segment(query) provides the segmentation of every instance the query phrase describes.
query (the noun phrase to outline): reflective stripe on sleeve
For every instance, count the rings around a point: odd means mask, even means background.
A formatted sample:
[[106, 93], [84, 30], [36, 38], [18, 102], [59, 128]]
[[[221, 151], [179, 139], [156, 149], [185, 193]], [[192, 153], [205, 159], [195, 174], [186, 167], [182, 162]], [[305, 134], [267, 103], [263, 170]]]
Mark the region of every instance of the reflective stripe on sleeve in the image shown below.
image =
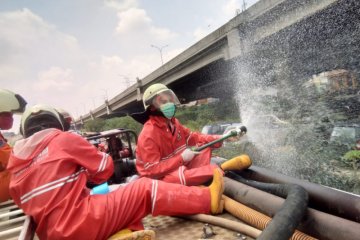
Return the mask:
[[161, 160], [165, 160], [172, 157], [179, 152], [186, 149], [186, 144], [183, 145], [178, 148], [174, 150], [175, 151], [171, 153], [165, 157], [161, 158]]
[[82, 169], [77, 172], [69, 176], [65, 177], [59, 179], [43, 185], [39, 187], [35, 188], [29, 192], [20, 197], [21, 203], [22, 204], [26, 203], [26, 202], [35, 197], [42, 194], [57, 188], [61, 187], [67, 183], [73, 182], [74, 181], [78, 179], [80, 173], [84, 172], [86, 170]]
[[108, 158], [108, 154], [102, 152], [101, 154], [103, 155], [102, 159], [100, 163], [99, 167], [97, 171], [97, 173], [101, 172], [105, 169], [107, 162]]
[[150, 168], [154, 166], [155, 165], [160, 164], [158, 163], [164, 160], [166, 160], [174, 156], [181, 151], [185, 150], [186, 149], [186, 145], [185, 144], [181, 146], [171, 153], [165, 157], [161, 158], [159, 162], [150, 163], [146, 163], [144, 164], [144, 168], [145, 170]]
[[189, 144], [188, 142], [190, 138], [193, 133], [194, 132], [190, 132], [190, 133], [187, 139], [186, 140], [186, 145], [190, 145]]

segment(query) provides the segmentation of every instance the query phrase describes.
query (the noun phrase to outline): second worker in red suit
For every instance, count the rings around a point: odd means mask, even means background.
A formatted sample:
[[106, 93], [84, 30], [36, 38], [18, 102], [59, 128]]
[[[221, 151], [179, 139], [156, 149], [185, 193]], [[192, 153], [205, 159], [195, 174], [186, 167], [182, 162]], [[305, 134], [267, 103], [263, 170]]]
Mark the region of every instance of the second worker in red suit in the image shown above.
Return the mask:
[[[192, 132], [180, 123], [178, 119], [174, 117], [179, 100], [172, 90], [162, 84], [157, 83], [152, 85], [146, 89], [143, 95], [143, 102], [145, 110], [141, 118], [132, 115], [138, 121], [145, 124], [139, 136], [136, 152], [136, 166], [137, 170], [140, 175], [173, 183], [179, 183], [183, 185], [197, 185], [202, 184], [212, 178], [214, 169], [221, 168], [222, 171], [231, 170], [241, 170], [247, 168], [251, 165], [251, 159], [246, 155], [242, 155], [226, 161], [219, 166], [215, 164], [210, 163], [212, 149], [208, 148], [200, 152], [195, 152], [191, 150], [191, 146], [200, 146], [209, 142], [219, 139], [222, 135], [207, 135], [196, 132]], [[214, 145], [213, 147], [221, 147], [221, 142]]]

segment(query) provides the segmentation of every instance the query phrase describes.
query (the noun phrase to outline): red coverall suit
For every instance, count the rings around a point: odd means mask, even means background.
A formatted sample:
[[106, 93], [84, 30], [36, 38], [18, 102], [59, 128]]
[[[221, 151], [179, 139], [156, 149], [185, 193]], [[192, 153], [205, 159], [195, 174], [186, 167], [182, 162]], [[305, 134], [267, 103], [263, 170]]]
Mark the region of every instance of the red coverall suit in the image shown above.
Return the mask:
[[6, 170], [9, 158], [11, 151], [11, 147], [8, 145], [6, 140], [0, 132], [0, 202], [2, 202], [6, 201], [10, 199], [9, 191], [10, 173]]
[[[191, 131], [187, 128], [180, 124], [176, 118], [172, 118], [171, 120], [175, 127], [172, 133], [167, 125], [165, 118], [161, 116], [151, 116], [145, 124], [139, 136], [136, 152], [137, 159], [136, 166], [138, 173], [142, 176], [149, 177], [155, 179], [160, 179], [167, 182], [175, 183], [179, 183], [183, 185], [197, 185], [202, 184], [212, 178], [214, 169], [219, 166], [210, 164], [211, 154], [211, 149], [207, 148], [197, 155], [189, 163], [184, 163], [181, 154], [188, 146], [199, 146], [217, 139], [221, 136], [215, 135], [206, 135]], [[222, 143], [217, 143], [214, 147], [220, 147]]]
[[47, 129], [36, 133], [29, 138], [18, 141], [15, 146], [9, 162], [8, 168], [12, 175], [10, 186], [10, 193], [17, 205], [21, 207], [26, 214], [32, 216], [37, 225], [36, 231], [40, 239], [104, 239], [124, 228], [128, 228], [136, 230], [142, 229], [141, 219], [148, 214], [159, 215], [180, 215], [210, 212], [210, 192], [208, 188], [190, 187], [144, 178], [135, 181], [113, 192], [102, 195], [90, 195], [90, 190], [85, 186], [88, 180], [98, 183], [103, 182], [113, 174], [113, 163], [111, 157], [105, 153], [99, 151], [79, 135], [60, 131], [56, 129]]

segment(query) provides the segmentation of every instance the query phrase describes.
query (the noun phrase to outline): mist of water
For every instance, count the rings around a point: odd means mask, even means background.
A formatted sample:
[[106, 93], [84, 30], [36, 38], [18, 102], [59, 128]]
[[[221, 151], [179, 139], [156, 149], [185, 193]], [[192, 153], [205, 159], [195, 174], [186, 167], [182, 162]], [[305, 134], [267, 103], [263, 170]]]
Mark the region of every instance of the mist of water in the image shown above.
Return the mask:
[[[299, 113], [307, 112], [311, 114], [315, 111], [327, 113], [332, 112], [324, 103], [309, 102], [309, 97], [300, 101], [293, 89], [269, 81], [266, 76], [255, 76], [252, 72], [250, 67], [246, 64], [240, 63], [236, 65], [238, 76], [238, 91], [237, 98], [241, 120], [248, 129], [247, 137], [254, 147], [249, 153], [253, 157], [254, 164], [271, 169], [286, 175], [306, 179], [310, 179], [316, 170], [322, 163], [316, 151], [321, 151], [322, 136], [316, 130], [323, 116], [319, 112], [317, 117], [313, 115], [302, 117]], [[313, 105], [314, 109], [306, 109], [308, 105]], [[282, 102], [286, 102], [288, 106], [282, 106]], [[304, 91], [302, 95], [306, 95], [307, 88]], [[285, 90], [287, 94], [280, 94]], [[281, 78], [279, 81], [283, 82]]]
[[[345, 9], [339, 8], [338, 12], [333, 10], [331, 18], [332, 22], [328, 22], [330, 16], [320, 18], [315, 21], [307, 21], [296, 27], [288, 29], [254, 47], [254, 43], [249, 42], [243, 47], [253, 49], [243, 57], [238, 59], [233, 66], [235, 74], [233, 84], [237, 89], [236, 94], [241, 120], [248, 129], [247, 138], [253, 145], [253, 149], [248, 149], [248, 153], [252, 157], [254, 164], [294, 177], [316, 181], [333, 187], [341, 176], [333, 167], [340, 162], [343, 155], [350, 147], [339, 150], [330, 145], [330, 138], [333, 128], [340, 122], [351, 123], [359, 123], [360, 117], [360, 97], [356, 97], [359, 92], [359, 76], [360, 68], [357, 59], [360, 48], [353, 43], [359, 40], [360, 30], [352, 21], [356, 14], [350, 15]], [[350, 8], [351, 6], [342, 5], [343, 8]], [[312, 32], [312, 36], [308, 36], [308, 32]]]

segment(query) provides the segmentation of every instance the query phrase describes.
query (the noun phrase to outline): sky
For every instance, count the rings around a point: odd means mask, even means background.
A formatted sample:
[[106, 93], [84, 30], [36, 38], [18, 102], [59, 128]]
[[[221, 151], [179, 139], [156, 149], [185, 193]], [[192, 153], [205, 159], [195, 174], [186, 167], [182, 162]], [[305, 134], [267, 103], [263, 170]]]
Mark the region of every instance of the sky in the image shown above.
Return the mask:
[[[106, 98], [111, 99], [136, 82], [136, 77], [143, 78], [161, 66], [161, 55], [164, 63], [170, 60], [216, 29], [225, 24], [236, 15], [237, 11], [243, 10], [243, 0], [194, 0], [190, 1], [176, 0], [65, 0], [58, 1], [40, 0], [0, 0], [0, 87], [11, 90], [23, 96], [28, 101], [28, 107], [40, 103], [62, 108], [68, 111], [76, 118], [103, 104]], [[20, 116], [15, 116], [15, 122], [11, 131], [18, 132]], [[245, 0], [247, 9], [259, 0]]]

